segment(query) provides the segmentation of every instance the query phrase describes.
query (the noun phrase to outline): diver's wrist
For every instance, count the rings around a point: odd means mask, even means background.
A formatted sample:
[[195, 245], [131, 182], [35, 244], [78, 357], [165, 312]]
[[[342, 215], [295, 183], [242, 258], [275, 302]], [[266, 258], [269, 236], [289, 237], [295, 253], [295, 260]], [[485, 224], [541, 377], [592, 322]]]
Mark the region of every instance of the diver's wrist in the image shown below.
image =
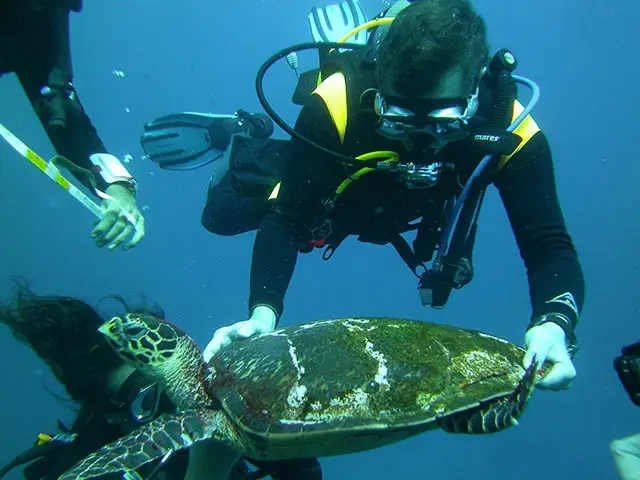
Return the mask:
[[274, 309], [268, 305], [259, 304], [255, 306], [252, 310], [251, 317], [251, 321], [258, 323], [263, 327], [269, 330], [274, 330], [277, 323], [277, 317], [276, 313]]
[[[105, 188], [105, 193], [112, 195], [115, 193], [118, 194], [121, 192], [125, 191], [129, 194], [134, 198], [136, 197], [137, 187], [135, 183], [126, 182], [119, 181], [108, 185], [106, 189]], [[136, 181], [132, 179], [134, 182]]]
[[577, 352], [578, 346], [577, 338], [571, 320], [564, 314], [552, 312], [540, 315], [531, 321], [527, 329], [530, 330], [531, 328], [549, 323], [553, 323], [559, 326], [563, 331], [565, 335], [565, 344], [570, 357], [573, 358]]
[[121, 185], [128, 189], [131, 194], [135, 197], [137, 190], [137, 183], [134, 178], [116, 156], [105, 153], [96, 153], [89, 157], [92, 164], [95, 169], [97, 174], [108, 186], [117, 185]]

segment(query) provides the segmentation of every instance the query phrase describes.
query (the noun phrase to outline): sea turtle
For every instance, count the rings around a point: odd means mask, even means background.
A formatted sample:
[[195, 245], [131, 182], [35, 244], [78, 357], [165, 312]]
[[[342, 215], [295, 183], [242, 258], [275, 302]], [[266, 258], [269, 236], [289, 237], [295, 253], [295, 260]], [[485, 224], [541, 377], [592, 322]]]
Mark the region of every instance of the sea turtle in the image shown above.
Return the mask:
[[61, 480], [84, 479], [111, 473], [130, 471], [171, 452], [208, 438], [216, 439], [250, 458], [270, 460], [299, 457], [320, 457], [351, 453], [384, 446], [436, 428], [455, 433], [494, 433], [512, 425], [522, 413], [532, 393], [536, 378], [535, 361], [527, 371], [522, 368], [523, 349], [503, 339], [476, 331], [420, 321], [385, 318], [349, 318], [319, 321], [293, 326], [232, 343], [216, 354], [208, 365], [203, 361], [201, 350], [189, 336], [174, 325], [150, 315], [130, 314], [112, 318], [99, 328], [119, 355], [159, 382], [177, 406], [177, 413], [162, 415], [123, 438], [97, 450], [62, 475]]

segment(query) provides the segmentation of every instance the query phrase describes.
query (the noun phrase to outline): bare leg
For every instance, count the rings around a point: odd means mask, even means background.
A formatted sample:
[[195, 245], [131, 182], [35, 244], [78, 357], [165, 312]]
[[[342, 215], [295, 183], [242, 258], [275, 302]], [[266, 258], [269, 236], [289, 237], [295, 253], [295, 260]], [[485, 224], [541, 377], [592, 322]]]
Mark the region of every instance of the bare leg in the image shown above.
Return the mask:
[[203, 479], [212, 480], [228, 480], [232, 469], [234, 465], [238, 460], [240, 456], [237, 452], [214, 440], [207, 440], [195, 444], [190, 448], [188, 468], [185, 476], [185, 480], [199, 480]]
[[610, 447], [613, 457], [615, 465], [619, 475], [622, 480], [640, 480], [640, 433], [620, 439], [615, 440], [611, 442]]

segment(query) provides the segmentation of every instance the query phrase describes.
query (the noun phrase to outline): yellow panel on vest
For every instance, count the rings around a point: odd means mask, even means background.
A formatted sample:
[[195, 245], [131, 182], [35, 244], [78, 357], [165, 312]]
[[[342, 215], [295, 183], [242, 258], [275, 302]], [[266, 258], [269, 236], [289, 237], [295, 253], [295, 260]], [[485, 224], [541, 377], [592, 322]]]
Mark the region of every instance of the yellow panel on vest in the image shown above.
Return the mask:
[[[519, 152], [540, 129], [538, 125], [532, 117], [528, 115], [513, 132], [522, 138], [521, 142], [512, 154], [501, 157], [497, 170], [501, 170], [512, 157]], [[513, 122], [524, 109], [522, 104], [516, 100], [514, 103], [514, 108], [512, 120]]]
[[53, 437], [49, 435], [44, 433], [40, 433], [38, 436], [37, 445], [40, 446], [45, 444], [49, 442], [53, 439]]
[[281, 182], [278, 182], [272, 191], [267, 200], [273, 200], [277, 198], [278, 196], [281, 185]]
[[344, 76], [340, 71], [331, 75], [316, 88], [313, 93], [318, 94], [323, 100], [328, 110], [333, 122], [336, 127], [341, 142], [343, 142], [345, 137], [347, 122], [347, 107], [346, 84]]

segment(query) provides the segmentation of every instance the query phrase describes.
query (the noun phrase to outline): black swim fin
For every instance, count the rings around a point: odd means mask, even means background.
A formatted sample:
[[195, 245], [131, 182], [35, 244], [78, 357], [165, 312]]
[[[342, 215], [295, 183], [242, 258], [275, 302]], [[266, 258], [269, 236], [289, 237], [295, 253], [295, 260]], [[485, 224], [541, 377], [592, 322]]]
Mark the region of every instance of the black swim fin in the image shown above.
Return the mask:
[[197, 168], [222, 158], [232, 135], [237, 134], [244, 134], [257, 137], [268, 138], [273, 132], [273, 123], [269, 117], [263, 114], [253, 114], [240, 110], [233, 115], [194, 113], [188, 112], [167, 115], [153, 120], [144, 125], [144, 130], [140, 139], [142, 147], [147, 157], [164, 169], [175, 170], [188, 170]]

